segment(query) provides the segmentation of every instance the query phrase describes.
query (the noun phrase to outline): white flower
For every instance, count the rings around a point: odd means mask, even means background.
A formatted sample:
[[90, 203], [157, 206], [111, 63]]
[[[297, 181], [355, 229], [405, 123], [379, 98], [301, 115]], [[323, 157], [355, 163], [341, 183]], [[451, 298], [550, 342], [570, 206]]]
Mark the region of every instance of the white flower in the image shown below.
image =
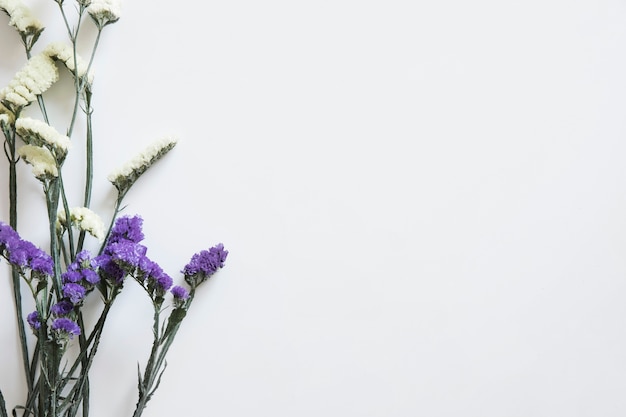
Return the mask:
[[58, 176], [58, 170], [56, 165], [56, 161], [48, 149], [32, 145], [24, 145], [17, 150], [19, 156], [32, 166], [32, 171], [36, 178], [43, 180]]
[[119, 191], [126, 190], [153, 164], [163, 156], [176, 145], [178, 139], [171, 137], [164, 137], [154, 142], [133, 158], [122, 166], [111, 173], [107, 178]]
[[[71, 223], [77, 226], [81, 230], [88, 232], [102, 242], [105, 236], [104, 224], [101, 218], [93, 211], [85, 207], [75, 207], [70, 209], [70, 217]], [[57, 214], [57, 229], [62, 225], [67, 227], [66, 214], [64, 209], [60, 209]]]
[[22, 117], [17, 119], [15, 125], [17, 133], [23, 138], [26, 143], [39, 146], [45, 146], [52, 150], [58, 157], [63, 158], [67, 153], [71, 146], [70, 138], [61, 134], [53, 127], [42, 121], [27, 117]]
[[74, 49], [68, 44], [61, 42], [53, 42], [46, 46], [43, 52], [45, 54], [54, 60], [58, 60], [64, 63], [69, 70], [80, 78], [81, 78], [87, 74], [87, 81], [90, 85], [93, 81], [93, 72], [90, 71], [88, 75], [87, 73], [88, 63], [82, 59], [79, 55], [76, 55], [76, 59], [74, 59]]
[[7, 124], [13, 124], [15, 120], [14, 115], [13, 113], [0, 102], [0, 117], [6, 116], [7, 118]]
[[22, 36], [39, 35], [44, 29], [43, 24], [31, 14], [31, 10], [19, 0], [0, 0], [0, 9], [6, 12], [10, 16], [9, 25], [13, 26]]
[[52, 59], [45, 54], [38, 54], [30, 58], [26, 64], [14, 77], [7, 87], [0, 90], [0, 99], [6, 105], [10, 107], [19, 108], [23, 107], [36, 100], [36, 96], [41, 94], [47, 90], [52, 84], [58, 80], [59, 75], [58, 70]]
[[118, 0], [92, 0], [87, 9], [87, 11], [99, 27], [101, 28], [108, 24], [116, 22], [121, 17], [121, 2]]

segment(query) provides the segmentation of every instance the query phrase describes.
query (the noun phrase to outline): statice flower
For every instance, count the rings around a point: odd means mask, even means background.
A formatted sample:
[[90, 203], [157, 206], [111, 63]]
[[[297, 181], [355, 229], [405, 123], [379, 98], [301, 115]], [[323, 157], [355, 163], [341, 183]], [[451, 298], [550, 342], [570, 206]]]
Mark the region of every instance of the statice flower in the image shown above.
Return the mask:
[[5, 223], [0, 221], [0, 254], [4, 251], [7, 246], [10, 247], [17, 241], [21, 240], [19, 235], [12, 227]]
[[218, 269], [223, 267], [228, 253], [224, 248], [223, 244], [221, 243], [207, 250], [204, 250], [193, 255], [189, 263], [184, 267], [183, 272], [186, 282], [193, 288], [206, 280], [218, 270]]
[[36, 97], [49, 89], [52, 84], [58, 80], [59, 76], [58, 69], [51, 58], [46, 53], [41, 53], [31, 57], [26, 64], [14, 77], [7, 87], [0, 90], [0, 102], [15, 114], [20, 109], [36, 100]]
[[59, 333], [67, 335], [71, 338], [81, 334], [81, 330], [77, 323], [68, 318], [62, 317], [55, 319], [52, 323], [51, 328]]
[[81, 285], [76, 283], [70, 283], [63, 284], [63, 290], [62, 288], [64, 298], [68, 299], [72, 304], [77, 305], [82, 301], [85, 296], [86, 292], [85, 288]]
[[177, 139], [170, 137], [165, 137], [154, 142], [140, 153], [121, 167], [112, 172], [107, 178], [118, 190], [122, 194], [128, 190], [141, 175], [157, 161], [170, 151], [177, 144]]
[[35, 41], [36, 39], [44, 29], [44, 27], [40, 20], [39, 20], [33, 16], [30, 9], [20, 0], [0, 0], [0, 10], [4, 11], [10, 18], [9, 25], [13, 26], [20, 34], [23, 38], [34, 37], [31, 43]]
[[[89, 252], [86, 249], [77, 254], [75, 260], [68, 267], [66, 272], [61, 275], [64, 284], [67, 285], [71, 284], [78, 285], [85, 290], [80, 294], [81, 290], [72, 286], [68, 287], [68, 294], [65, 294], [65, 285], [64, 288], [64, 295], [69, 298], [71, 298], [71, 293], [74, 294], [75, 299], [81, 300], [84, 296], [86, 292], [91, 290], [99, 281], [100, 277], [96, 271], [98, 266], [98, 265], [95, 259], [91, 259]], [[74, 300], [70, 300], [75, 304]]]
[[101, 28], [109, 24], [114, 23], [121, 17], [121, 5], [119, 0], [92, 0], [87, 9], [87, 11], [99, 28]]
[[86, 77], [88, 84], [93, 84], [94, 73], [88, 70], [88, 62], [83, 59], [79, 54], [75, 56], [73, 48], [69, 44], [61, 42], [54, 42], [47, 45], [43, 52], [52, 59], [62, 62], [73, 74], [79, 78]]
[[117, 219], [112, 229], [102, 253], [96, 259], [101, 274], [108, 280], [113, 282], [118, 285], [122, 283], [125, 276], [134, 272], [139, 265], [145, 262], [146, 247], [137, 243], [144, 239], [142, 227], [143, 220], [138, 216], [124, 216]]
[[189, 293], [188, 290], [181, 286], [176, 286], [172, 287], [170, 291], [175, 299], [184, 300], [185, 300], [189, 297]]
[[56, 155], [58, 160], [63, 160], [71, 146], [70, 138], [61, 134], [54, 128], [45, 122], [28, 117], [21, 117], [15, 122], [16, 131], [27, 144], [43, 147], [45, 147]]
[[[103, 241], [105, 236], [105, 231], [104, 224], [100, 217], [93, 211], [85, 207], [75, 207], [70, 209], [70, 217], [71, 223], [75, 225], [80, 229], [89, 233], [100, 241]], [[66, 213], [64, 209], [60, 209], [57, 214], [57, 229], [61, 229], [61, 226], [67, 227]]]
[[37, 311], [33, 311], [27, 315], [27, 321], [30, 326], [33, 330], [38, 330], [41, 326], [41, 322], [39, 314]]
[[12, 265], [22, 268], [28, 268], [41, 275], [52, 275], [53, 269], [53, 260], [47, 253], [37, 247], [32, 243], [26, 240], [21, 239], [18, 233], [8, 225], [0, 221], [0, 254], [4, 256]]
[[24, 145], [17, 150], [17, 152], [22, 159], [32, 166], [33, 175], [38, 179], [43, 181], [58, 177], [58, 172], [57, 163], [54, 157], [48, 149], [32, 145]]
[[128, 240], [132, 242], [137, 243], [144, 239], [144, 235], [142, 231], [143, 219], [139, 216], [122, 216], [117, 219], [111, 231], [111, 234], [108, 240], [108, 243], [113, 243], [125, 240]]
[[62, 300], [52, 306], [51, 309], [52, 314], [56, 315], [57, 316], [65, 316], [69, 314], [73, 310], [74, 306], [69, 300]]

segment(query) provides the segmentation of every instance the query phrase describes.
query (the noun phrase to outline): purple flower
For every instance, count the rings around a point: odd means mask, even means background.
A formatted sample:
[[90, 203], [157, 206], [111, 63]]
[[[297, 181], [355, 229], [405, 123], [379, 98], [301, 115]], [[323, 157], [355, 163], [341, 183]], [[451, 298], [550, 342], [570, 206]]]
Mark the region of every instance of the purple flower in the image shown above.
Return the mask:
[[123, 268], [130, 265], [133, 269], [139, 266], [141, 260], [145, 255], [148, 249], [144, 246], [127, 240], [113, 243], [107, 246], [107, 250], [110, 254], [113, 261], [117, 263]]
[[164, 272], [161, 273], [161, 274], [155, 277], [154, 278], [159, 288], [164, 292], [171, 288], [172, 284], [173, 284], [173, 280], [169, 275]]
[[67, 300], [63, 300], [51, 306], [51, 311], [54, 315], [59, 316], [64, 316], [68, 314], [72, 311], [74, 306], [73, 306], [72, 302], [71, 302]]
[[94, 285], [98, 283], [100, 279], [99, 275], [93, 270], [91, 269], [84, 269], [82, 272], [82, 276], [84, 280], [88, 282], [89, 284]]
[[32, 329], [35, 330], [39, 329], [41, 326], [41, 322], [40, 317], [38, 311], [34, 311], [27, 315], [27, 321]]
[[128, 240], [132, 242], [137, 243], [144, 239], [144, 235], [142, 231], [143, 219], [138, 216], [124, 216], [117, 219], [111, 231], [108, 243], [118, 242], [124, 240]]
[[19, 267], [27, 267], [36, 272], [51, 275], [53, 270], [53, 262], [51, 257], [45, 252], [40, 249], [30, 242], [20, 238], [19, 234], [6, 223], [0, 222], [0, 252], [6, 251], [5, 255], [10, 263]]
[[0, 251], [4, 250], [4, 247], [16, 241], [20, 240], [18, 233], [7, 224], [3, 222], [0, 222]]
[[63, 287], [63, 294], [65, 298], [69, 299], [70, 302], [75, 305], [79, 303], [84, 297], [86, 291], [84, 287], [79, 284], [74, 283], [66, 283]]
[[91, 258], [89, 253], [86, 249], [77, 254], [73, 263], [69, 265], [67, 271], [61, 275], [64, 283], [80, 283], [89, 290], [93, 284], [94, 285], [98, 283], [100, 279], [95, 270], [98, 266], [96, 261]]
[[64, 317], [56, 318], [52, 323], [52, 327], [51, 325], [52, 330], [60, 331], [68, 334], [71, 339], [75, 335], [80, 335], [81, 331], [80, 327], [73, 321], [69, 319]]
[[99, 268], [100, 273], [102, 274], [105, 279], [112, 281], [116, 284], [121, 284], [125, 275], [126, 275], [125, 271], [116, 264], [112, 259], [112, 256], [106, 252], [96, 257], [95, 260]]
[[53, 266], [54, 264], [52, 258], [47, 254], [40, 250], [39, 253], [31, 259], [30, 263], [30, 267], [33, 271], [52, 276], [53, 272]]
[[228, 253], [224, 248], [225, 247], [221, 243], [207, 250], [204, 250], [198, 253], [194, 254], [189, 263], [184, 267], [183, 272], [188, 283], [196, 285], [205, 280], [215, 273], [218, 269], [223, 267]]
[[82, 275], [80, 271], [76, 270], [71, 270], [72, 266], [70, 266], [66, 272], [61, 275], [62, 279], [64, 283], [78, 283], [82, 279]]
[[184, 300], [188, 298], [189, 297], [189, 293], [184, 287], [180, 286], [175, 286], [169, 291], [172, 293], [173, 297], [180, 300]]

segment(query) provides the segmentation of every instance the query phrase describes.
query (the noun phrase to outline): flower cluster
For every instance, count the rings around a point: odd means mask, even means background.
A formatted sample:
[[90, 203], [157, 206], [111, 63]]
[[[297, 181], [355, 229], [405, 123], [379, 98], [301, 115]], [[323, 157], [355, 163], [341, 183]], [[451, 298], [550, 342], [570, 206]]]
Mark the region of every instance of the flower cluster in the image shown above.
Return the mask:
[[29, 50], [37, 40], [44, 28], [43, 24], [38, 19], [34, 17], [29, 8], [24, 5], [20, 0], [0, 0], [0, 10], [4, 11], [10, 18], [9, 23], [12, 26], [18, 31], [27, 49]]
[[221, 243], [207, 250], [204, 250], [198, 253], [194, 254], [191, 260], [184, 268], [181, 272], [185, 275], [185, 280], [193, 289], [205, 281], [219, 269], [223, 267], [228, 253], [229, 252], [223, 248], [225, 247]]
[[117, 188], [120, 194], [124, 194], [145, 171], [174, 147], [177, 143], [177, 139], [172, 137], [164, 137], [154, 142], [122, 166], [114, 171], [108, 176], [108, 180]]
[[[74, 207], [70, 209], [70, 222], [81, 230], [87, 232], [102, 242], [105, 234], [103, 221], [95, 212], [85, 207]], [[65, 210], [60, 209], [57, 214], [57, 222], [56, 224], [57, 230], [61, 232], [68, 227]]]
[[53, 60], [45, 53], [41, 53], [31, 57], [23, 68], [17, 73], [9, 84], [0, 91], [0, 101], [12, 114], [19, 114], [22, 108], [36, 100], [37, 96], [48, 90], [59, 78], [59, 72]]
[[53, 260], [46, 252], [40, 249], [30, 242], [21, 238], [17, 232], [6, 223], [0, 222], [0, 254], [12, 265], [21, 269], [29, 269], [38, 276], [52, 275], [53, 271]]

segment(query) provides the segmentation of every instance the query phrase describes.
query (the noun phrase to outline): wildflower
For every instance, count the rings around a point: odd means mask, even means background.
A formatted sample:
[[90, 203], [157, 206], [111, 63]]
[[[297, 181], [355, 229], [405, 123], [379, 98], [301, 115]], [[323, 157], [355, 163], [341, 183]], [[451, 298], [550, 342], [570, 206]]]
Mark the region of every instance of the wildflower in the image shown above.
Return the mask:
[[[105, 234], [104, 224], [100, 217], [93, 211], [85, 207], [75, 207], [70, 209], [70, 221], [81, 230], [88, 232], [102, 242], [104, 240]], [[57, 229], [67, 226], [66, 214], [64, 209], [60, 209], [57, 214]]]
[[33, 311], [27, 315], [27, 321], [30, 326], [33, 330], [38, 330], [41, 326], [41, 322], [39, 314], [37, 311]]
[[53, 156], [50, 151], [45, 148], [32, 145], [24, 145], [17, 150], [19, 156], [32, 166], [32, 171], [36, 178], [43, 180], [50, 179], [58, 176], [58, 171], [55, 158]]
[[64, 317], [60, 317], [55, 319], [52, 323], [51, 329], [57, 331], [57, 332], [67, 334], [71, 338], [76, 335], [80, 335], [81, 331], [80, 327], [75, 322], [70, 319]]
[[0, 0], [0, 10], [4, 11], [10, 18], [9, 25], [13, 26], [20, 34], [24, 38], [31, 38], [30, 47], [35, 42], [44, 28], [42, 23], [32, 15], [31, 10], [19, 0]]
[[58, 159], [62, 160], [66, 155], [71, 146], [70, 138], [61, 134], [54, 128], [45, 122], [28, 117], [20, 117], [15, 124], [17, 133], [23, 138], [26, 143], [37, 146], [44, 146], [56, 155]]
[[169, 137], [165, 137], [154, 142], [140, 153], [121, 167], [112, 172], [107, 178], [118, 190], [122, 194], [127, 191], [134, 183], [145, 171], [174, 147], [177, 143], [177, 139]]
[[121, 6], [119, 0], [92, 0], [87, 9], [87, 11], [97, 25], [100, 29], [109, 24], [114, 23], [121, 17]]
[[14, 77], [7, 87], [0, 90], [0, 102], [13, 113], [16, 113], [23, 107], [36, 100], [36, 97], [49, 89], [52, 84], [58, 80], [59, 76], [58, 70], [52, 59], [44, 53], [40, 53], [31, 57], [26, 64]]
[[13, 265], [22, 268], [29, 268], [36, 273], [48, 275], [52, 275], [53, 269], [53, 262], [51, 257], [45, 252], [37, 247], [29, 241], [21, 239], [18, 233], [7, 224], [0, 222], [0, 254], [3, 254], [8, 261]]
[[186, 282], [193, 288], [206, 280], [218, 270], [218, 269], [223, 267], [228, 253], [224, 248], [223, 244], [221, 243], [207, 250], [204, 250], [193, 255], [190, 261], [181, 272], [185, 275]]
[[77, 77], [81, 79], [86, 76], [86, 81], [92, 85], [94, 76], [93, 72], [88, 70], [89, 64], [79, 55], [75, 54], [74, 48], [69, 45], [69, 44], [61, 42], [54, 42], [47, 45], [43, 52], [46, 55], [52, 59], [60, 61]]

